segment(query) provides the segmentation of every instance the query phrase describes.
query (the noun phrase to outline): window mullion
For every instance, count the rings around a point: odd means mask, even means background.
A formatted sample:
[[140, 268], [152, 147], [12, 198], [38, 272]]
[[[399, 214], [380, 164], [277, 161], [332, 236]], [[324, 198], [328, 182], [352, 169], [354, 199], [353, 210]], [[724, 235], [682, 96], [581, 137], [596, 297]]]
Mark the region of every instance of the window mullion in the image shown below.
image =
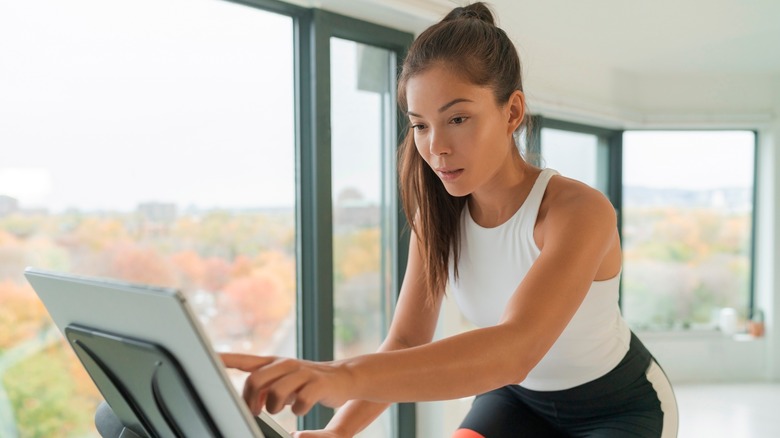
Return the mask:
[[[299, 116], [298, 181], [299, 201], [298, 228], [299, 238], [297, 243], [298, 255], [301, 265], [298, 284], [299, 308], [299, 357], [310, 360], [325, 361], [333, 359], [333, 286], [332, 233], [330, 127], [329, 44], [328, 37], [319, 25], [320, 19], [318, 10], [310, 10], [299, 18], [297, 29], [298, 70]], [[332, 416], [333, 410], [317, 405], [299, 421], [299, 427], [306, 429], [318, 429], [324, 427]]]

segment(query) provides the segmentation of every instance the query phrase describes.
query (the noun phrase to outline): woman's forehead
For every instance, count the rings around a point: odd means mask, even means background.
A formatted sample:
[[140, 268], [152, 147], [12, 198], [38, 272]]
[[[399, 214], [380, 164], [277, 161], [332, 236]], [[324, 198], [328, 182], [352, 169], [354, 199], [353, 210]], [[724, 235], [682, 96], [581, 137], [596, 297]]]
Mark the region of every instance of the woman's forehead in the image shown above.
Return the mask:
[[493, 92], [491, 88], [475, 84], [464, 79], [462, 75], [456, 74], [448, 69], [430, 69], [412, 77], [406, 82], [406, 96], [408, 112], [415, 113], [440, 109], [445, 105], [454, 101], [460, 102], [475, 103], [493, 99]]

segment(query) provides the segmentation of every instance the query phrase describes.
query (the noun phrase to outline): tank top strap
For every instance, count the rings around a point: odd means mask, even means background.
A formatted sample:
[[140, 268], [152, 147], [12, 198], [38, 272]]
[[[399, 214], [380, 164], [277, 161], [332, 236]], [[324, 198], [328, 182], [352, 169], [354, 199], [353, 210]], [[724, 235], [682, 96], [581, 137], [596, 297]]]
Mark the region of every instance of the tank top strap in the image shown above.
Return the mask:
[[522, 209], [522, 217], [520, 219], [524, 226], [530, 226], [531, 228], [535, 225], [539, 210], [550, 179], [554, 176], [559, 174], [556, 170], [545, 168], [541, 172], [537, 178], [529, 194], [523, 204]]

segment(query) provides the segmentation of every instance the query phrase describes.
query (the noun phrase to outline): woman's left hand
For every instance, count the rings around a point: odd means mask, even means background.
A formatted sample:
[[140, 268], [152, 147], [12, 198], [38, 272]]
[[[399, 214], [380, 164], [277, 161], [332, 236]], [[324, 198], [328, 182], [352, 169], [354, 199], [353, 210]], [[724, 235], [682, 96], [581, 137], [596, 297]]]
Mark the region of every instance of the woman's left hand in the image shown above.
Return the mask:
[[274, 357], [265, 357], [242, 354], [223, 353], [220, 357], [226, 367], [238, 369], [250, 373], [245, 382], [243, 393], [243, 397], [253, 415], [258, 415], [263, 408], [273, 414], [282, 410], [285, 405], [292, 405], [292, 411], [297, 415], [305, 415], [317, 402], [332, 408], [339, 407], [350, 399], [349, 392], [355, 387], [354, 376], [344, 365], [332, 362], [316, 362], [294, 359]]

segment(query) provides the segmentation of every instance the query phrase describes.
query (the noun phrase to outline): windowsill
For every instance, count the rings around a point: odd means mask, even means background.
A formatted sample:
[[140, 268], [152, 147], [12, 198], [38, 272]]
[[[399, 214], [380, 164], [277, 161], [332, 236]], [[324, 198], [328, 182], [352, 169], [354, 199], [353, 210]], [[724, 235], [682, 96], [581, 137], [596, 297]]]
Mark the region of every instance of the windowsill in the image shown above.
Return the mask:
[[650, 341], [679, 341], [702, 340], [710, 341], [741, 342], [748, 342], [763, 341], [766, 337], [755, 337], [747, 333], [737, 333], [733, 335], [726, 335], [716, 330], [668, 330], [664, 331], [637, 331], [636, 334], [640, 339]]

